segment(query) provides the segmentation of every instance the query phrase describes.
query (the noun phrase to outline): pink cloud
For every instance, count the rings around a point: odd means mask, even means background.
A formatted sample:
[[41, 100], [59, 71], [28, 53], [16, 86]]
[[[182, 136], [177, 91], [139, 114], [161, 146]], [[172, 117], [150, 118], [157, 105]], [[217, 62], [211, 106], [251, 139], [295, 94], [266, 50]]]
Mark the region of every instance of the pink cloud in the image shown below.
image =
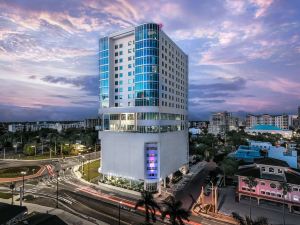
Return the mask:
[[271, 5], [273, 2], [273, 0], [250, 0], [250, 2], [258, 7], [258, 9], [257, 9], [255, 14], [255, 18], [258, 18], [265, 15], [268, 9]]
[[298, 82], [294, 82], [290, 80], [283, 78], [276, 78], [268, 80], [263, 80], [255, 81], [255, 82], [257, 85], [266, 89], [268, 89], [278, 93], [286, 94], [300, 98], [300, 83]]

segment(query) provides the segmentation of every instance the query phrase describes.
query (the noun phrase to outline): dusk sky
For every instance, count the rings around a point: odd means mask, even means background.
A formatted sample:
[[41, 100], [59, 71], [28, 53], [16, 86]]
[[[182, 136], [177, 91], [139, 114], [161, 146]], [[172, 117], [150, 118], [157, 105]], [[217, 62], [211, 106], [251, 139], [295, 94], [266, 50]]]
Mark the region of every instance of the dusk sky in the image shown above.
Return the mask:
[[164, 24], [162, 29], [189, 55], [189, 111], [192, 119], [207, 119], [210, 112], [227, 110], [232, 112], [269, 113], [295, 113], [300, 101], [300, 1], [296, 0], [217, 0], [147, 1], [67, 0], [0, 0], [0, 121], [71, 120], [97, 116], [99, 84], [98, 65], [98, 38], [114, 31], [145, 22], [155, 22]]

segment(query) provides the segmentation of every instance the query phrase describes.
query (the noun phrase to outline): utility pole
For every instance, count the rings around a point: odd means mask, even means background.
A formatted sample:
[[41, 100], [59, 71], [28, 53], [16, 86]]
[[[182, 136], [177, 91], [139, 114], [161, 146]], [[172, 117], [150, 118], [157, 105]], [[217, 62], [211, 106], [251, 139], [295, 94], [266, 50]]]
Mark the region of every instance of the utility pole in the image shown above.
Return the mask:
[[43, 138], [42, 141], [42, 156], [44, 152], [44, 151]]
[[217, 213], [218, 207], [218, 196], [217, 187], [215, 187], [215, 204], [214, 202], [215, 205], [214, 212]]
[[55, 140], [55, 157], [57, 153], [56, 140], [55, 138]]
[[20, 206], [22, 206], [23, 196], [23, 189], [24, 188], [20, 187]]
[[57, 199], [56, 204], [56, 208], [59, 208], [58, 199], [59, 201], [58, 197], [59, 193], [58, 192], [58, 186], [59, 178], [58, 180], [59, 176], [59, 171], [55, 171], [57, 172], [57, 184], [56, 197], [56, 201]]
[[62, 145], [61, 143], [60, 154], [62, 158]]
[[118, 224], [121, 225], [121, 206], [122, 202], [123, 201], [119, 202], [118, 206], [120, 207], [118, 207], [119, 211], [119, 215]]
[[10, 185], [11, 192], [12, 196], [12, 200], [11, 204], [14, 205], [14, 197], [13, 193], [15, 186], [16, 185], [12, 182]]
[[25, 188], [25, 178], [26, 172], [24, 171], [21, 172], [23, 178], [22, 181], [23, 185], [22, 196], [24, 196]]
[[214, 202], [214, 185], [212, 181], [210, 181], [211, 185], [212, 185], [211, 190], [211, 196], [212, 194], [211, 198], [212, 196], [211, 203], [213, 206], [213, 212], [215, 207]]
[[90, 154], [89, 152], [89, 156], [88, 169], [88, 181], [90, 181]]

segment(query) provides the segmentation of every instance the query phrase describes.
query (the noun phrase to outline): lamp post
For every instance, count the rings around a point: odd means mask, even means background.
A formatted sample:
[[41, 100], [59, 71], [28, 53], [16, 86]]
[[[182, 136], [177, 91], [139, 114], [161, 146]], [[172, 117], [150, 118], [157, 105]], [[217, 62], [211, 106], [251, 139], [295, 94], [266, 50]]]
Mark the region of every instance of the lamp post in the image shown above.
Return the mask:
[[58, 170], [56, 171], [57, 175], [57, 183], [56, 196], [56, 201], [57, 199], [56, 204], [56, 208], [58, 208], [59, 207], [58, 202], [58, 196], [59, 192], [58, 194], [58, 189], [59, 175], [59, 171]]
[[14, 200], [13, 191], [15, 187], [15, 184], [12, 182], [10, 185], [11, 192], [12, 196], [12, 200], [11, 204], [14, 205]]
[[88, 169], [88, 181], [90, 181], [90, 153], [88, 151], [89, 156]]
[[[212, 181], [210, 181], [211, 185], [212, 185], [211, 190], [212, 188], [211, 192], [212, 198], [212, 205], [214, 206], [214, 185]], [[214, 207], [213, 208], [214, 211]]]
[[22, 191], [22, 200], [24, 198], [25, 186], [25, 179], [26, 171], [21, 171], [22, 177], [23, 178], [22, 181], [23, 186]]
[[35, 158], [36, 156], [36, 147], [37, 146], [33, 145], [30, 147], [35, 148]]
[[82, 176], [84, 173], [84, 162], [85, 156], [82, 156]]
[[118, 224], [121, 225], [121, 207], [122, 201], [120, 201], [118, 205], [119, 213], [119, 215]]

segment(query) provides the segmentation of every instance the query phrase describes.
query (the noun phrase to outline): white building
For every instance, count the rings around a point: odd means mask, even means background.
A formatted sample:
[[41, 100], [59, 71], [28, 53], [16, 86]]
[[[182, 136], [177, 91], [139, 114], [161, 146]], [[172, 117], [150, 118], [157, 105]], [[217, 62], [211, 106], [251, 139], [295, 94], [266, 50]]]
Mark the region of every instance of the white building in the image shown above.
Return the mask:
[[251, 128], [257, 125], [270, 125], [275, 126], [283, 130], [288, 130], [291, 125], [291, 121], [290, 116], [286, 114], [276, 115], [265, 114], [259, 115], [254, 115], [248, 114], [246, 118], [246, 127], [250, 129]]
[[226, 111], [224, 112], [216, 112], [211, 114], [208, 128], [208, 132], [213, 134], [216, 135], [220, 134], [224, 134], [229, 131], [236, 130], [238, 130], [239, 126], [239, 120], [238, 118], [233, 116], [232, 113]]
[[84, 122], [82, 121], [72, 121], [66, 122], [68, 121], [62, 122], [48, 122], [42, 121], [44, 122], [33, 122], [17, 123], [9, 124], [8, 127], [8, 131], [13, 133], [18, 132], [27, 132], [32, 131], [32, 132], [41, 130], [42, 129], [53, 129], [58, 131], [59, 132], [60, 132], [67, 129], [74, 128], [80, 129], [78, 128], [84, 128]]
[[191, 133], [193, 135], [198, 135], [202, 133], [202, 130], [200, 128], [196, 128], [192, 127], [193, 128], [189, 128], [189, 133]]
[[145, 184], [145, 190], [156, 191], [159, 187], [160, 182], [180, 168], [186, 168], [188, 163], [187, 97], [188, 89], [188, 57], [162, 30], [158, 24], [148, 23], [117, 32], [100, 39], [100, 106], [99, 113], [102, 120], [102, 128], [99, 132], [99, 138], [101, 142], [101, 167], [98, 171], [105, 175], [122, 177], [134, 180], [142, 180]]
[[271, 134], [278, 134], [283, 135], [281, 136], [288, 139], [292, 138], [293, 134], [293, 131], [289, 130], [283, 130], [276, 126], [270, 125], [257, 125], [251, 128], [246, 128], [245, 131], [247, 133], [253, 135], [268, 133]]

